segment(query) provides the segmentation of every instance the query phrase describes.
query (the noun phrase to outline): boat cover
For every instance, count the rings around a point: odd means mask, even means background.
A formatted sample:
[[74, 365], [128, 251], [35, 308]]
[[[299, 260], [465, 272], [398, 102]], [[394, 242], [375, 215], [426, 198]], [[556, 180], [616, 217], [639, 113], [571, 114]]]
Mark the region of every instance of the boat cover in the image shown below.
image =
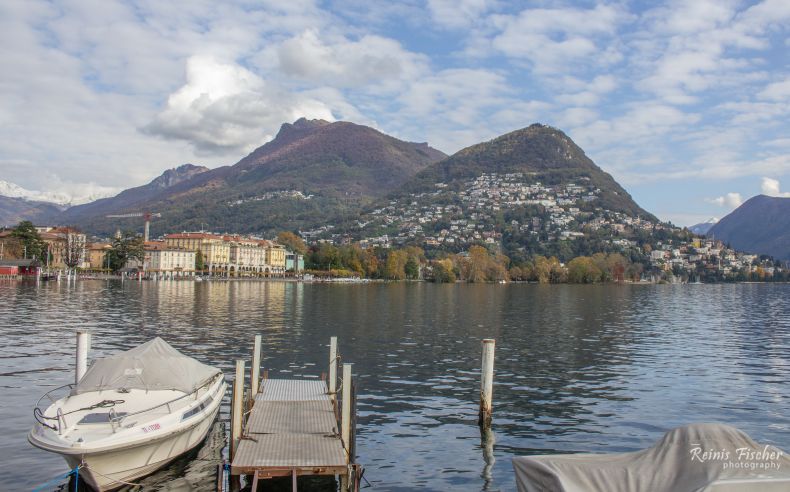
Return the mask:
[[580, 454], [519, 457], [512, 459], [519, 492], [765, 492], [790, 490], [790, 457], [777, 447], [758, 444], [742, 431], [730, 426], [718, 424], [693, 424], [669, 431], [657, 444], [648, 449], [636, 452], [613, 454]]
[[71, 395], [104, 390], [132, 389], [155, 390], [174, 390], [190, 393], [202, 386], [205, 382], [220, 372], [219, 369], [203, 364], [195, 359], [182, 354], [162, 339], [158, 337], [130, 350], [94, 361], [83, 377], [72, 391]]

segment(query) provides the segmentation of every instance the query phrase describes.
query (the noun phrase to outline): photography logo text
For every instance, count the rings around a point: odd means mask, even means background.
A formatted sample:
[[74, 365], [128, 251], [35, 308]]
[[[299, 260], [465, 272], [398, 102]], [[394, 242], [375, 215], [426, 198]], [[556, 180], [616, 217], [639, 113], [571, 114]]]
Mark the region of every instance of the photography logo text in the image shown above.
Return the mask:
[[780, 460], [783, 455], [783, 451], [768, 445], [758, 450], [748, 447], [736, 448], [731, 450], [727, 449], [705, 449], [699, 444], [691, 444], [690, 455], [692, 461], [701, 463], [718, 462], [722, 464], [723, 469], [774, 470], [779, 470], [780, 466]]

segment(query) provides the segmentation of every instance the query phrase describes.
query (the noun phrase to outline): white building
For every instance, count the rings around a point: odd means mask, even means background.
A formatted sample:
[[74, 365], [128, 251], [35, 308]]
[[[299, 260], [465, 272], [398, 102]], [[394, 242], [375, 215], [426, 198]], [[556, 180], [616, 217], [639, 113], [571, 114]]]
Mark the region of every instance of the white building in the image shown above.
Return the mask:
[[145, 273], [150, 276], [156, 276], [160, 278], [167, 278], [190, 277], [195, 275], [195, 261], [196, 253], [187, 249], [170, 247], [163, 243], [154, 243], [148, 242], [145, 247]]

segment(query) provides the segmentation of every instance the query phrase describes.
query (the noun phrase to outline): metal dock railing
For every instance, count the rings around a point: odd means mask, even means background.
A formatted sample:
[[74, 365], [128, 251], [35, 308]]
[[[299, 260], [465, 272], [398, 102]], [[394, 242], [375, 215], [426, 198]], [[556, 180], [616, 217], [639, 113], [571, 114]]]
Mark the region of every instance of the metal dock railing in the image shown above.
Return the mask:
[[335, 391], [338, 360], [336, 338], [332, 337], [330, 347], [329, 381], [323, 379], [268, 379], [265, 372], [260, 385], [258, 375], [260, 363], [260, 336], [256, 336], [251, 372], [249, 397], [244, 398], [244, 361], [236, 361], [236, 378], [233, 384], [233, 391], [229, 473], [231, 489], [237, 489], [241, 474], [252, 478], [251, 491], [255, 491], [259, 481], [279, 477], [292, 477], [292, 490], [297, 491], [298, 476], [315, 475], [337, 476], [341, 483], [341, 490], [358, 491], [363, 470], [354, 460], [355, 414], [355, 398], [351, 373], [351, 364], [344, 364], [340, 399]]

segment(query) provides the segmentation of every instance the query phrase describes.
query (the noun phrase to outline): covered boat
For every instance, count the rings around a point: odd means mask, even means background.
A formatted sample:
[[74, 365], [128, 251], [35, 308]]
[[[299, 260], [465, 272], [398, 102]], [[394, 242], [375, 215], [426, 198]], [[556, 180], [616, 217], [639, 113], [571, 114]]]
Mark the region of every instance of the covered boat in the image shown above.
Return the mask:
[[790, 490], [790, 457], [775, 446], [758, 444], [742, 431], [730, 426], [718, 424], [693, 424], [669, 431], [655, 446], [642, 451], [613, 454], [580, 454], [519, 457], [513, 459], [518, 491], [523, 492], [777, 492]]
[[227, 386], [221, 371], [182, 354], [158, 337], [133, 349], [94, 362], [77, 384], [60, 387], [42, 396], [34, 410], [36, 422], [27, 439], [36, 447], [62, 455], [71, 468], [80, 467], [79, 475], [97, 490], [107, 490], [119, 487], [156, 470], [203, 441], [217, 414]]

